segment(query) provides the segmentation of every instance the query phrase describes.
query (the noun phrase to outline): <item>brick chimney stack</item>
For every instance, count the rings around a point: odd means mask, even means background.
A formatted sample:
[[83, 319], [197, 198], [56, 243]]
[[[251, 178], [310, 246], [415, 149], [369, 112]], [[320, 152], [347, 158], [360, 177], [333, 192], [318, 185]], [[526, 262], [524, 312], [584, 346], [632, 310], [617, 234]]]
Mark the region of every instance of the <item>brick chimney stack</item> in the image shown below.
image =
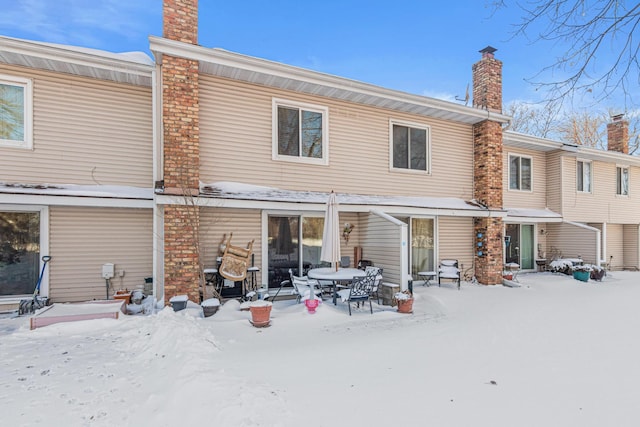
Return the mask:
[[482, 55], [482, 59], [473, 65], [472, 69], [473, 75], [473, 106], [495, 112], [502, 113], [502, 62], [494, 58], [494, 54], [497, 49], [487, 45], [487, 47], [479, 51]]
[[[199, 259], [199, 207], [190, 199], [199, 195], [199, 64], [197, 60], [164, 54], [162, 58], [161, 80], [162, 84], [163, 163], [164, 193], [180, 196], [183, 200], [175, 204], [164, 205], [164, 292], [165, 304], [173, 296], [187, 294], [190, 301], [200, 302], [199, 287], [202, 277]], [[198, 22], [198, 0], [163, 0], [163, 37], [182, 43], [197, 44]]]
[[612, 117], [612, 122], [608, 123], [607, 126], [608, 150], [628, 154], [629, 152], [629, 124], [628, 120], [624, 119], [624, 114], [619, 114]]
[[[474, 198], [490, 210], [501, 210], [503, 206], [503, 153], [502, 126], [500, 122], [494, 121], [487, 113], [487, 119], [473, 125], [474, 149]], [[481, 284], [502, 284], [503, 258], [503, 227], [502, 218], [498, 216], [478, 217], [474, 219], [474, 233], [477, 240], [475, 255], [475, 276]], [[495, 48], [489, 46], [480, 51], [483, 58], [472, 66], [473, 78], [473, 106], [492, 112], [502, 113], [502, 62], [494, 58]]]

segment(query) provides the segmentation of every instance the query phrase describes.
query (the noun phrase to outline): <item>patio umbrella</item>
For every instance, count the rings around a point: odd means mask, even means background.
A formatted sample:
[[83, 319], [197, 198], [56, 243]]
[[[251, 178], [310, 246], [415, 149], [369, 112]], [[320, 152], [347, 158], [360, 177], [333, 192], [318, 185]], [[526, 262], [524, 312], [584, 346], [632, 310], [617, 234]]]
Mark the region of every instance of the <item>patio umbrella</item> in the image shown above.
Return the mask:
[[338, 214], [338, 205], [335, 193], [332, 191], [327, 202], [327, 205], [325, 214], [323, 236], [320, 260], [332, 263], [335, 263], [337, 271], [341, 259], [340, 246], [340, 226]]

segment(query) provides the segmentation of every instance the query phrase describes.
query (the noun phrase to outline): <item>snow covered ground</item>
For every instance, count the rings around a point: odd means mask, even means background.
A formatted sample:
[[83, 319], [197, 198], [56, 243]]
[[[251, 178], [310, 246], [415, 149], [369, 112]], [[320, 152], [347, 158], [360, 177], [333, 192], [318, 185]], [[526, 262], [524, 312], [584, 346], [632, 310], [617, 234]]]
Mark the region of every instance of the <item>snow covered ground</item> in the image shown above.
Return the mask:
[[615, 272], [601, 283], [582, 283], [568, 276], [547, 273], [520, 275], [521, 288], [491, 287], [463, 284], [461, 292], [452, 286], [415, 288], [414, 314], [402, 315], [387, 307], [374, 306], [374, 315], [361, 308], [349, 317], [345, 303], [324, 302], [313, 316], [294, 301], [276, 301], [272, 314], [272, 327], [254, 329], [236, 302], [226, 303], [214, 317], [202, 318], [198, 307], [175, 313], [169, 308], [155, 314], [57, 324], [29, 331], [28, 317], [0, 318], [0, 418], [5, 426], [378, 426], [640, 426], [640, 272]]

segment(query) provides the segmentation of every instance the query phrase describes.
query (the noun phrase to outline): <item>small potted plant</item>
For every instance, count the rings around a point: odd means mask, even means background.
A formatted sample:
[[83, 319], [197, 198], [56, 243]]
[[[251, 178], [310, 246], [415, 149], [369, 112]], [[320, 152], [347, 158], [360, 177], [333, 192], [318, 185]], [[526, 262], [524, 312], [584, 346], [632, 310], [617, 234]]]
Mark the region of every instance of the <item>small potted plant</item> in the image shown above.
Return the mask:
[[398, 307], [397, 311], [400, 313], [405, 313], [409, 314], [412, 313], [413, 297], [410, 291], [406, 290], [404, 291], [395, 293], [394, 298], [397, 303]]
[[589, 280], [591, 271], [592, 270], [591, 266], [587, 264], [588, 265], [579, 265], [573, 266], [572, 271], [573, 269], [573, 275], [574, 279], [581, 281], [586, 282]]
[[252, 301], [249, 305], [249, 309], [251, 313], [252, 318], [251, 322], [253, 326], [258, 327], [265, 327], [270, 325], [270, 315], [272, 307], [272, 303], [268, 301], [262, 300]]
[[346, 243], [348, 244], [351, 232], [353, 231], [353, 225], [349, 223], [345, 223], [344, 226], [343, 230], [342, 235], [345, 240]]

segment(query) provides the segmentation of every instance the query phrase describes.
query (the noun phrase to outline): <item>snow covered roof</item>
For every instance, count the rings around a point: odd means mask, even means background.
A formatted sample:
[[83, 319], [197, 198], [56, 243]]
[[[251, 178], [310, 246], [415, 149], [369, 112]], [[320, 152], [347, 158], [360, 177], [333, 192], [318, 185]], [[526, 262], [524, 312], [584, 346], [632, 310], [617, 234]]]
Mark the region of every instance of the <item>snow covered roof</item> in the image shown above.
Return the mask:
[[[8, 203], [28, 203], [56, 205], [97, 206], [133, 207], [149, 208], [153, 207], [154, 192], [153, 188], [143, 188], [127, 186], [105, 185], [44, 184], [6, 183], [0, 182], [0, 201]], [[43, 198], [47, 198], [45, 203]]]
[[508, 222], [510, 219], [525, 220], [535, 222], [562, 222], [562, 215], [547, 208], [543, 209], [521, 208], [504, 208], [507, 212], [507, 216], [504, 220]]
[[143, 52], [134, 52], [116, 53], [81, 47], [32, 41], [0, 36], [0, 62], [8, 64], [71, 74], [99, 79], [151, 87], [152, 77], [155, 66], [153, 59]]
[[[217, 182], [210, 184], [201, 184], [201, 195], [214, 198], [271, 202], [285, 202], [315, 204], [326, 204], [330, 192], [298, 191], [234, 182]], [[452, 197], [416, 197], [381, 195], [369, 195], [336, 193], [336, 197], [342, 208], [346, 206], [359, 206], [372, 207], [389, 206], [449, 210], [478, 212], [489, 212], [486, 208], [474, 202]]]

